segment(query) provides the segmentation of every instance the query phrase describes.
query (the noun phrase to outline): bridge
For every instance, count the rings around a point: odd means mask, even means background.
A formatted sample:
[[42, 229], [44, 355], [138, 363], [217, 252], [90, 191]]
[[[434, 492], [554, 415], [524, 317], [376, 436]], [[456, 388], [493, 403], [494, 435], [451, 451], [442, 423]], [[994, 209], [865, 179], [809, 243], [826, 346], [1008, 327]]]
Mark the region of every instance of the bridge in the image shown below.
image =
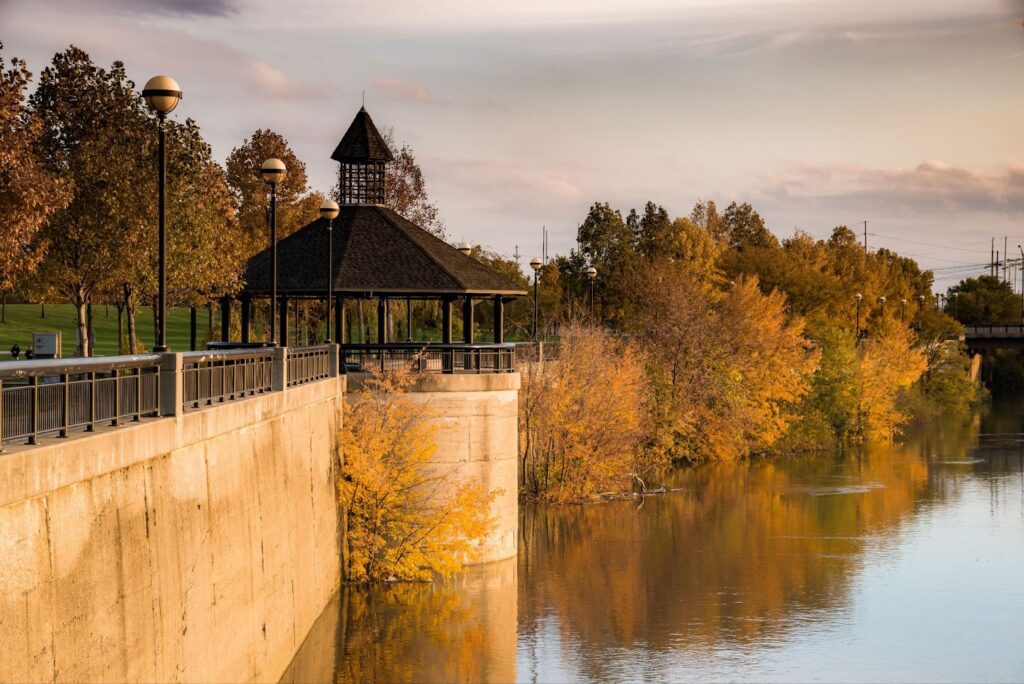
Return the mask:
[[974, 351], [1003, 348], [1024, 348], [1024, 325], [975, 325], [973, 326], [965, 326], [963, 340], [969, 350]]

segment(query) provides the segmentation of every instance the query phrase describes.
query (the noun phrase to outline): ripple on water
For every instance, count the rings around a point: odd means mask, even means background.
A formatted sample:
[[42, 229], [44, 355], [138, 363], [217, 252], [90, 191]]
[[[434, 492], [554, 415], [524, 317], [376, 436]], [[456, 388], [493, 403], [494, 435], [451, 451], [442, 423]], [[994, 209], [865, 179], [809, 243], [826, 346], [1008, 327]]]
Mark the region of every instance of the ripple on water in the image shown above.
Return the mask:
[[797, 486], [788, 488], [782, 493], [787, 494], [799, 494], [811, 496], [832, 496], [869, 493], [868, 492], [885, 488], [884, 483], [874, 482], [850, 485], [832, 486]]

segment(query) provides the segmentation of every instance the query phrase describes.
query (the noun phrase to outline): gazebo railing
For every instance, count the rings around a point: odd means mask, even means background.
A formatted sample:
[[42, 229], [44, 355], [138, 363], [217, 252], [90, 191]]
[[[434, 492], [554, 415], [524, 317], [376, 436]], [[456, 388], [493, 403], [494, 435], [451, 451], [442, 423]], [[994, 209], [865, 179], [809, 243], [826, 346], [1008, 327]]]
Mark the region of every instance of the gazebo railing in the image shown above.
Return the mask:
[[155, 354], [104, 357], [4, 362], [0, 366], [0, 442], [24, 441], [28, 444], [35, 444], [40, 436], [57, 435], [65, 437], [73, 430], [91, 431], [98, 425], [116, 425], [123, 419], [139, 420], [144, 416], [159, 415], [160, 381], [160, 356]]
[[272, 391], [273, 352], [271, 348], [215, 351], [200, 351], [183, 353], [183, 407], [192, 409]]
[[341, 347], [341, 365], [348, 372], [369, 372], [376, 370], [387, 372], [404, 369], [416, 373], [472, 374], [515, 372], [515, 344], [446, 344], [424, 343], [389, 343], [385, 344], [346, 344]]
[[302, 347], [292, 347], [288, 348], [287, 360], [288, 364], [287, 383], [289, 387], [327, 378], [331, 376], [331, 369], [330, 356], [334, 349], [335, 345], [315, 345]]

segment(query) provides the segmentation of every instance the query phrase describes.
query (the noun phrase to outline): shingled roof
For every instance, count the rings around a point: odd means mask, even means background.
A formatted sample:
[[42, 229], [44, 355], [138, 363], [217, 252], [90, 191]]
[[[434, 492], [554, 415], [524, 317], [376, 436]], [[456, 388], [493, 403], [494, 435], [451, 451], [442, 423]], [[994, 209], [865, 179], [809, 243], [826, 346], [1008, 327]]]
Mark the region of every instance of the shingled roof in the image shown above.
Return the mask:
[[[334, 292], [365, 296], [384, 294], [422, 296], [438, 296], [447, 294], [524, 295], [522, 287], [469, 256], [464, 254], [386, 207], [378, 205], [343, 205], [334, 223], [333, 260]], [[327, 261], [322, 258], [327, 248], [326, 220], [318, 218], [278, 243], [278, 294], [319, 296], [326, 290]], [[271, 291], [269, 248], [250, 259], [246, 269], [244, 294], [266, 296]]]
[[386, 143], [367, 112], [365, 108], [361, 108], [331, 156], [335, 160], [341, 162], [364, 161], [393, 161], [394, 158]]

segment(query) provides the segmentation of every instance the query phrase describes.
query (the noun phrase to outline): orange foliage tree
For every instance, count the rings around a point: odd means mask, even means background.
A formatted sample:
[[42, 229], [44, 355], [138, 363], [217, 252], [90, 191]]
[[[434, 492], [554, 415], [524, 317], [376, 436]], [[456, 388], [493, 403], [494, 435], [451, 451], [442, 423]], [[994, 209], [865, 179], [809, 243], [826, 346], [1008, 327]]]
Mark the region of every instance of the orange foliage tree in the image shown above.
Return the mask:
[[627, 489], [633, 481], [643, 486], [646, 474], [656, 463], [651, 451], [642, 449], [648, 405], [644, 363], [636, 345], [618, 340], [600, 329], [583, 327], [577, 324], [561, 328], [561, 355], [557, 362], [529, 365], [523, 372], [523, 387], [521, 393], [521, 486], [528, 495], [550, 501], [579, 501], [602, 491]]
[[873, 338], [864, 340], [855, 373], [859, 405], [858, 427], [862, 438], [870, 440], [891, 440], [911, 418], [902, 399], [903, 394], [919, 379], [928, 367], [928, 362], [924, 351], [915, 345], [914, 334], [907, 328], [888, 318], [879, 325]]
[[435, 432], [425, 408], [408, 400], [405, 390], [413, 379], [407, 371], [377, 372], [365, 381], [361, 389], [348, 395], [347, 411], [341, 436], [343, 462], [340, 499], [346, 514], [345, 557], [345, 576], [353, 582], [422, 581], [450, 575], [478, 556], [481, 541], [494, 525], [489, 506], [497, 492], [487, 492], [479, 483], [460, 479], [456, 471], [431, 463], [435, 450]]

